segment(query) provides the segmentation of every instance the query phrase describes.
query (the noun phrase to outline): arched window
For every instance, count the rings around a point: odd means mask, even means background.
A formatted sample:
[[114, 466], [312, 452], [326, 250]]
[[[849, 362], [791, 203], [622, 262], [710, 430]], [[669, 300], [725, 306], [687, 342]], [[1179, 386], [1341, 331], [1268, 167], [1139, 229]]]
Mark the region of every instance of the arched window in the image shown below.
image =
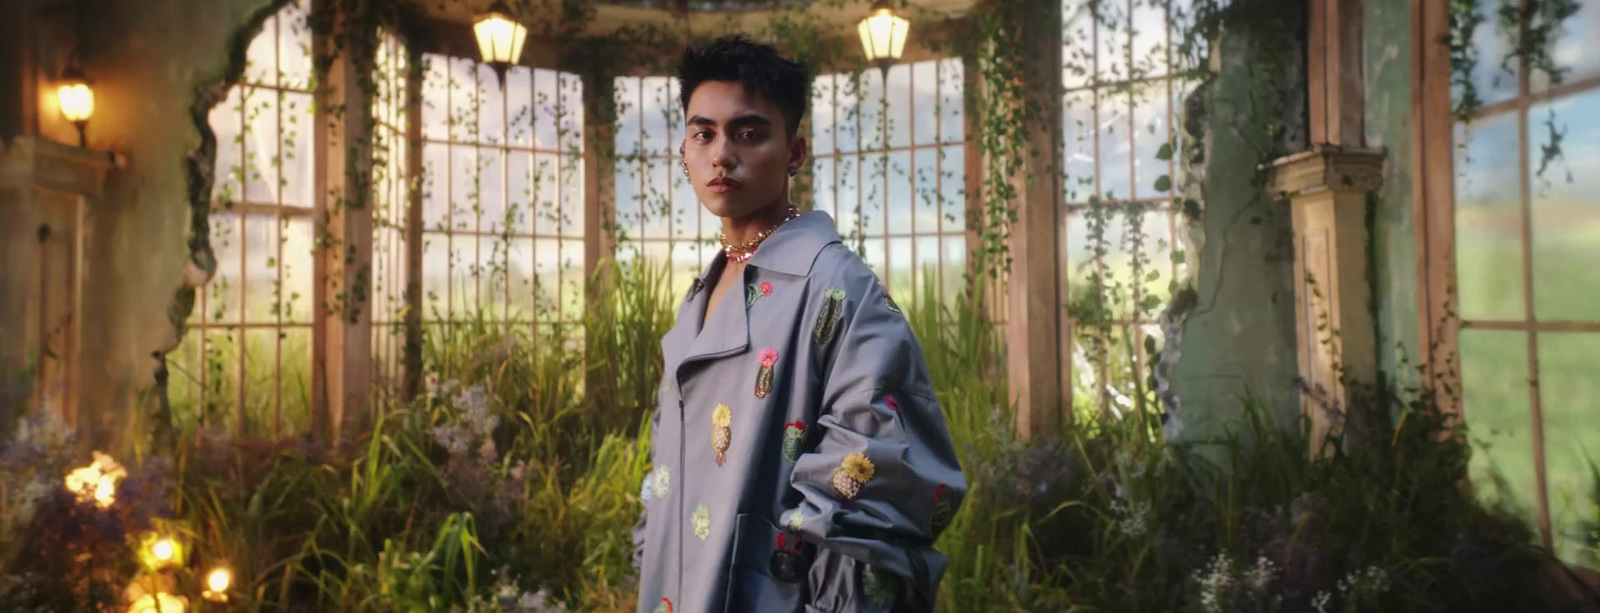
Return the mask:
[[448, 325], [472, 322], [525, 326], [544, 332], [573, 333], [581, 317], [585, 284], [583, 131], [582, 82], [576, 74], [517, 66], [507, 70], [503, 88], [492, 68], [469, 59], [427, 54], [425, 62], [421, 135], [424, 180], [422, 214], [422, 315], [431, 335], [446, 332]]
[[1116, 413], [1149, 396], [1145, 380], [1149, 371], [1144, 338], [1163, 338], [1154, 320], [1170, 297], [1173, 281], [1184, 274], [1185, 253], [1173, 247], [1177, 218], [1174, 203], [1180, 133], [1172, 128], [1190, 84], [1179, 78], [1183, 68], [1173, 51], [1174, 23], [1189, 6], [1184, 0], [1063, 0], [1063, 100], [1064, 244], [1069, 335], [1072, 340], [1072, 406], [1081, 411]]
[[310, 0], [297, 0], [267, 19], [248, 47], [245, 76], [208, 115], [217, 144], [210, 241], [218, 265], [214, 279], [198, 293], [183, 345], [177, 351], [170, 395], [177, 419], [226, 428], [246, 436], [278, 436], [310, 427], [312, 323], [317, 301], [313, 273], [315, 174], [312, 36], [306, 22]]
[[960, 59], [940, 59], [893, 66], [886, 77], [879, 70], [821, 75], [813, 83], [811, 145], [813, 156], [812, 190], [815, 208], [832, 214], [846, 243], [859, 250], [892, 295], [905, 304], [917, 302], [929, 294], [944, 302], [960, 292], [969, 248], [966, 242], [966, 130], [963, 103], [964, 70]]

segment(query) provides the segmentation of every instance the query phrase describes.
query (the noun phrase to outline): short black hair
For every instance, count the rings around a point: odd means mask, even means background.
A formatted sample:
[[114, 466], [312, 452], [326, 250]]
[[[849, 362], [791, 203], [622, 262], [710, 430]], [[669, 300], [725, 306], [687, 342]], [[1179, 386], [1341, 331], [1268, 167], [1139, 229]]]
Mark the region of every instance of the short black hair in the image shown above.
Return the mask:
[[810, 94], [810, 77], [808, 69], [800, 63], [783, 58], [775, 47], [751, 41], [741, 34], [721, 36], [705, 46], [686, 48], [679, 64], [680, 95], [683, 111], [687, 113], [690, 97], [700, 84], [707, 81], [738, 81], [750, 94], [763, 96], [774, 102], [784, 114], [784, 123], [790, 137], [797, 136], [801, 119], [807, 110]]

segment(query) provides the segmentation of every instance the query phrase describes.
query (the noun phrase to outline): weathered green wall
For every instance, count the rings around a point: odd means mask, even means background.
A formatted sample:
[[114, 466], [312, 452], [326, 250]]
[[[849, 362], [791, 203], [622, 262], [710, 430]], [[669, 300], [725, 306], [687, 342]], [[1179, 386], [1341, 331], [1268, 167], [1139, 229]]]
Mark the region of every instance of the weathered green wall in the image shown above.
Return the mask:
[[185, 158], [201, 140], [189, 113], [197, 86], [222, 79], [234, 32], [269, 5], [271, 0], [143, 0], [136, 2], [97, 0], [85, 3], [88, 13], [82, 34], [84, 70], [96, 82], [97, 110], [90, 131], [90, 147], [115, 149], [127, 157], [128, 167], [108, 178], [104, 200], [90, 213], [83, 301], [83, 391], [79, 407], [92, 442], [124, 452], [133, 441], [127, 435], [140, 402], [150, 402], [157, 351], [175, 342], [167, 314], [184, 274], [190, 218]]
[[1192, 278], [1195, 300], [1186, 317], [1179, 342], [1181, 354], [1170, 376], [1179, 405], [1176, 412], [1182, 426], [1171, 428], [1180, 440], [1206, 440], [1236, 422], [1248, 398], [1261, 403], [1277, 420], [1292, 424], [1299, 407], [1292, 279], [1291, 218], [1287, 204], [1265, 195], [1259, 165], [1283, 153], [1305, 147], [1304, 10], [1303, 4], [1245, 0], [1244, 14], [1231, 20], [1216, 44], [1213, 61], [1217, 74], [1204, 89], [1204, 116], [1185, 120], [1205, 131], [1203, 159], [1189, 161], [1204, 171], [1198, 219], [1189, 227], [1199, 249]]
[[1364, 37], [1366, 104], [1365, 130], [1368, 146], [1385, 148], [1387, 160], [1382, 187], [1373, 199], [1371, 218], [1372, 243], [1371, 260], [1379, 370], [1389, 384], [1414, 384], [1417, 378], [1415, 370], [1399, 368], [1402, 356], [1414, 362], [1421, 358], [1418, 312], [1417, 248], [1413, 212], [1412, 117], [1412, 28], [1409, 3], [1387, 2], [1365, 2]]

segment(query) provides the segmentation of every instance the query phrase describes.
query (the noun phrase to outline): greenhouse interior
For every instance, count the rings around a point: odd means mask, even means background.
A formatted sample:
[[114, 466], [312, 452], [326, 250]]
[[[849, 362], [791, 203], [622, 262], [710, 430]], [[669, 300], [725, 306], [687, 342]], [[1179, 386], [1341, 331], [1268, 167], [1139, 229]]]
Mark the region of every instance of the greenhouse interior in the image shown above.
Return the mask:
[[723, 249], [724, 220], [704, 206], [680, 161], [688, 127], [678, 64], [685, 50], [736, 33], [806, 67], [810, 97], [798, 131], [808, 155], [785, 189], [799, 212], [823, 211], [914, 333], [967, 490], [956, 506], [930, 499], [949, 520], [932, 545], [945, 560], [932, 611], [1600, 611], [1600, 87], [1600, 0], [21, 0], [0, 4], [0, 610], [17, 611], [675, 611], [669, 600], [643, 602], [632, 533], [655, 483], [651, 418], [672, 388], [662, 341]]

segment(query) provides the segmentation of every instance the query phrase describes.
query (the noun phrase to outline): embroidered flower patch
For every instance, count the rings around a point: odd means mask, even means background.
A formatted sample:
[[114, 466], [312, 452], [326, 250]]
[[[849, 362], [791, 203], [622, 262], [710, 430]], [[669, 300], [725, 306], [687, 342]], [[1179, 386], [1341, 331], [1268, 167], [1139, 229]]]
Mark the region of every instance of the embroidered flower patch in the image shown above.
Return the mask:
[[805, 424], [799, 420], [785, 425], [782, 447], [783, 456], [790, 462], [796, 462], [802, 453], [805, 437]]
[[775, 364], [778, 359], [777, 349], [767, 348], [760, 351], [758, 355], [759, 369], [755, 389], [756, 398], [764, 398], [772, 391]]
[[886, 609], [892, 608], [897, 590], [897, 580], [891, 575], [881, 571], [869, 565], [864, 565], [862, 573], [862, 586], [863, 592], [874, 606]]
[[886, 406], [893, 411], [898, 412], [900, 408], [897, 400], [894, 396], [890, 395], [885, 397], [884, 401]]
[[662, 598], [661, 601], [654, 610], [654, 613], [673, 613], [673, 603], [667, 598]]
[[711, 521], [708, 507], [704, 504], [698, 505], [691, 517], [691, 525], [695, 535], [702, 540], [708, 539], [710, 533]]
[[658, 500], [667, 499], [670, 489], [670, 471], [667, 466], [661, 465], [652, 471], [653, 479], [647, 479], [652, 485], [652, 499]]
[[846, 499], [853, 499], [859, 492], [860, 488], [872, 479], [875, 473], [875, 466], [863, 453], [852, 453], [844, 458], [840, 467], [832, 473], [831, 482], [834, 489], [842, 497]]
[[769, 574], [775, 579], [781, 582], [790, 583], [796, 582], [800, 579], [801, 571], [800, 540], [796, 538], [790, 539], [787, 534], [779, 533], [776, 537], [776, 548], [771, 556], [769, 563]]
[[712, 419], [712, 446], [716, 453], [716, 464], [721, 467], [725, 460], [725, 453], [731, 444], [731, 408], [725, 404], [718, 404], [714, 411]]
[[799, 532], [804, 522], [804, 517], [801, 511], [796, 508], [789, 516], [784, 526], [791, 531], [795, 532]]
[[829, 288], [824, 293], [824, 302], [815, 325], [813, 339], [816, 344], [820, 345], [825, 344], [832, 339], [843, 316], [843, 309], [846, 293], [840, 288]]
[[763, 282], [759, 284], [748, 284], [746, 290], [747, 309], [751, 308], [760, 298], [771, 296], [773, 289], [771, 283], [767, 282]]
[[933, 533], [938, 534], [947, 526], [953, 515], [954, 510], [950, 500], [945, 497], [948, 485], [941, 483], [933, 490], [933, 499], [931, 527]]

